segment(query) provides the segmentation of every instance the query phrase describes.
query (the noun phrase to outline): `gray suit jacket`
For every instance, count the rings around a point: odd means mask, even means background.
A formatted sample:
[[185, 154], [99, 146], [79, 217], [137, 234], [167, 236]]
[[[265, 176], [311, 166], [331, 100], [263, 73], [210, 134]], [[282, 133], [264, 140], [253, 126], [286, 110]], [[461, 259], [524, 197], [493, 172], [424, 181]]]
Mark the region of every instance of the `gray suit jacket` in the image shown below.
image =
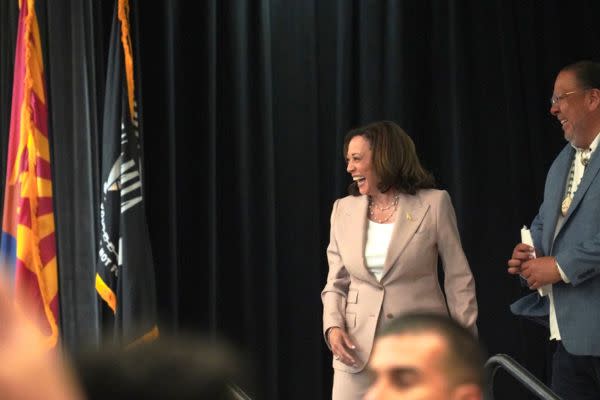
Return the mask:
[[[327, 253], [329, 265], [329, 272], [326, 285], [322, 292], [323, 312], [323, 332], [334, 326], [345, 328], [356, 344], [357, 367], [350, 367], [334, 359], [333, 368], [349, 372], [357, 372], [362, 370], [369, 359], [376, 333], [386, 322], [403, 313], [420, 310], [448, 314], [475, 333], [476, 329], [477, 307], [474, 281], [460, 242], [454, 210], [447, 192], [439, 190], [421, 190], [415, 195], [402, 194], [399, 200], [396, 221], [384, 265], [383, 275], [379, 283], [367, 268], [364, 255], [368, 223], [367, 214], [368, 202], [366, 196], [348, 196], [335, 202], [331, 217], [331, 235]], [[440, 287], [437, 273], [438, 253], [442, 258], [445, 274], [445, 297]]]
[[[546, 180], [543, 202], [531, 226], [531, 230], [537, 256], [554, 255], [570, 283], [560, 282], [553, 285], [553, 293], [557, 319], [562, 341], [565, 348], [570, 354], [600, 356], [600, 174], [600, 148], [594, 152], [586, 169], [561, 228], [554, 239], [554, 235], [568, 176], [575, 151], [568, 143], [552, 164]], [[547, 318], [549, 311], [549, 302], [547, 297], [540, 297], [536, 292], [519, 300], [511, 305], [512, 312], [522, 316]]]

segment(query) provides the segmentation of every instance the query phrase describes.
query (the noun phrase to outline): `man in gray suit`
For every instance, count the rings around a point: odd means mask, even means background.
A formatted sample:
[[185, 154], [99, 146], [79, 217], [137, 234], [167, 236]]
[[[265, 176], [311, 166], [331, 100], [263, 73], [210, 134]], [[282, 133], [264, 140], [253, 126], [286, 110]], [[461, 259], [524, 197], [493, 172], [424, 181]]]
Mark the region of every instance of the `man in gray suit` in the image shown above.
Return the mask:
[[531, 289], [541, 289], [514, 303], [510, 308], [516, 315], [547, 318], [550, 329], [550, 339], [558, 341], [552, 368], [552, 389], [564, 399], [598, 399], [600, 391], [600, 173], [600, 152], [596, 151], [600, 135], [600, 63], [582, 61], [563, 67], [555, 81], [550, 111], [561, 124], [567, 144], [554, 161], [547, 175], [543, 202], [531, 226], [531, 231], [534, 247], [521, 243], [516, 246], [508, 263], [508, 272], [523, 277]]

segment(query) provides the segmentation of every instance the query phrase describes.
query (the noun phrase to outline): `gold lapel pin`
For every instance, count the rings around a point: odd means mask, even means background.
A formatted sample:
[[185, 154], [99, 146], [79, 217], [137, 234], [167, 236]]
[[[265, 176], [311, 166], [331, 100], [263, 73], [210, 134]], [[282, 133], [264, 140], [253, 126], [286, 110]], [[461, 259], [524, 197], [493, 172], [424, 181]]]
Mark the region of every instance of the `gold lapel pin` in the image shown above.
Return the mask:
[[410, 213], [407, 212], [406, 215], [406, 219], [410, 221], [412, 221], [412, 215], [411, 217]]

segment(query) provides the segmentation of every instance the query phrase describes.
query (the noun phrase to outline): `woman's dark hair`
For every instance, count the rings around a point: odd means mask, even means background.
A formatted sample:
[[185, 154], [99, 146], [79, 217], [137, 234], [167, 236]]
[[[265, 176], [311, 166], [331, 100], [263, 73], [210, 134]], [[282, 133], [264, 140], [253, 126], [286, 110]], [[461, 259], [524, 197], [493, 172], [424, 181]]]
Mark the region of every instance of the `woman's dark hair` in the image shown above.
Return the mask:
[[[390, 121], [379, 121], [351, 130], [346, 136], [344, 141], [343, 156], [347, 156], [349, 143], [355, 136], [361, 136], [369, 142], [372, 153], [372, 162], [375, 173], [380, 180], [378, 187], [379, 191], [383, 193], [394, 187], [401, 193], [414, 194], [420, 189], [435, 188], [435, 181], [431, 173], [422, 167], [416, 152], [414, 143], [407, 133], [395, 123]], [[357, 184], [353, 182], [348, 188], [349, 194], [356, 196], [360, 195]]]

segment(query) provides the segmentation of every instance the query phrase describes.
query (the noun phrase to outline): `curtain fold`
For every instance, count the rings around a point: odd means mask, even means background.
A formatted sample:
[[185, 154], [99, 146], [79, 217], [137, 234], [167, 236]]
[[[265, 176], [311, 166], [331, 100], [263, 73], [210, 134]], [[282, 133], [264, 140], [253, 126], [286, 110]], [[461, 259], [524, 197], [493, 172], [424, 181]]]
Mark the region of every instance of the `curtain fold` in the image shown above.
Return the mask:
[[98, 172], [98, 117], [103, 98], [103, 86], [106, 57], [104, 53], [104, 29], [110, 29], [110, 24], [103, 25], [102, 11], [96, 2], [63, 0], [50, 3], [38, 1], [38, 6], [44, 9], [46, 31], [48, 76], [47, 83], [49, 95], [50, 115], [53, 144], [57, 238], [63, 346], [71, 352], [98, 345], [99, 339], [97, 297], [93, 290], [96, 258], [97, 188], [99, 183]]

